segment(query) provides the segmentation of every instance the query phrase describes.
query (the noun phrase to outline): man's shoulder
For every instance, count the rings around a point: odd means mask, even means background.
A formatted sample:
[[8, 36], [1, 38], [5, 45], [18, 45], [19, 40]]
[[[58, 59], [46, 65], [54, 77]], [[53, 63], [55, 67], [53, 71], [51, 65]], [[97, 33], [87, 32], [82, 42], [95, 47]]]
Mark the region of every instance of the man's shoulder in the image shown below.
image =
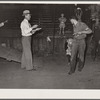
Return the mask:
[[83, 22], [78, 22], [82, 25], [87, 25]]
[[21, 25], [28, 23], [25, 21], [25, 18], [21, 23]]
[[86, 28], [87, 27], [88, 27], [86, 23], [82, 22], [79, 23], [82, 23], [79, 25]]

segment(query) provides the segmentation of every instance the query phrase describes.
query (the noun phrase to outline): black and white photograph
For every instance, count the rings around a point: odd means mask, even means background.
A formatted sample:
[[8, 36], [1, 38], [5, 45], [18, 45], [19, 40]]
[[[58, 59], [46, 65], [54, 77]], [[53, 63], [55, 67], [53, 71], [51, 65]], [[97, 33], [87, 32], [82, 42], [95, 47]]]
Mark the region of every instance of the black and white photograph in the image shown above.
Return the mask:
[[96, 3], [78, 3], [74, 2], [70, 3], [47, 3], [49, 2], [43, 3], [28, 3], [23, 2], [19, 3], [10, 2], [0, 3], [0, 89], [66, 89], [100, 89], [100, 2]]

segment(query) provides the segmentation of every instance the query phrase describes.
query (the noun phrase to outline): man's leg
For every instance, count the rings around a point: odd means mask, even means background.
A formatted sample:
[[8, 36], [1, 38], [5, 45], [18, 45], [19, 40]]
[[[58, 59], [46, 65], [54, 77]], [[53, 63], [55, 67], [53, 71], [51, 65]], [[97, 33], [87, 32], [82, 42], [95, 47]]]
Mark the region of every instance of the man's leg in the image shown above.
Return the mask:
[[76, 66], [76, 59], [77, 55], [78, 45], [76, 41], [74, 42], [73, 42], [71, 55], [70, 66], [70, 70], [69, 74], [71, 74], [75, 72]]
[[26, 61], [24, 51], [22, 53], [21, 64], [21, 68], [26, 68]]
[[79, 60], [78, 71], [81, 71], [84, 66], [84, 59], [85, 49], [86, 47], [85, 40], [81, 40], [79, 44]]
[[22, 37], [22, 50], [23, 48], [22, 53], [21, 64], [21, 68], [26, 68], [26, 62], [24, 50], [25, 46], [24, 48], [24, 39]]
[[26, 70], [32, 70], [33, 69], [32, 56], [31, 48], [31, 44], [30, 41], [31, 43], [30, 37], [24, 37], [23, 42], [23, 43], [24, 57], [26, 66]]
[[70, 66], [70, 62], [71, 56], [69, 55], [67, 55], [68, 66]]

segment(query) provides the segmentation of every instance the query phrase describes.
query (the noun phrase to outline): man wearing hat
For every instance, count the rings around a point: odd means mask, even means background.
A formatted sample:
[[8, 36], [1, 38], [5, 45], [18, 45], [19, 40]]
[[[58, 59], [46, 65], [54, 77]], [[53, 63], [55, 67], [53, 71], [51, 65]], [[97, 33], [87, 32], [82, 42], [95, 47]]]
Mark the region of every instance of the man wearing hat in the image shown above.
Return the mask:
[[32, 56], [31, 45], [31, 37], [33, 33], [31, 32], [34, 31], [33, 29], [38, 27], [38, 25], [35, 25], [31, 26], [29, 22], [30, 18], [31, 20], [31, 15], [29, 10], [24, 10], [23, 13], [22, 17], [23, 16], [24, 16], [24, 20], [22, 21], [20, 26], [22, 35], [22, 44], [23, 50], [21, 62], [21, 68], [24, 68], [29, 71], [31, 70], [35, 70], [33, 66]]

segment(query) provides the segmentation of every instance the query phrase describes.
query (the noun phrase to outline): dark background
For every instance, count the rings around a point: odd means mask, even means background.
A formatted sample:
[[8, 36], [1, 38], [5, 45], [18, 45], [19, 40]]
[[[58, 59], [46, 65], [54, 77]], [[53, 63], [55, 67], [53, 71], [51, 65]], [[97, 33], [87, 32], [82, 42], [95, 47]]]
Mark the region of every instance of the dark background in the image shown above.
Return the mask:
[[[30, 10], [31, 14], [32, 14], [32, 18], [31, 18], [30, 22], [32, 25], [37, 24], [42, 28], [42, 30], [38, 32], [33, 35], [34, 41], [32, 42], [34, 45], [34, 52], [39, 52], [43, 51], [44, 52], [48, 52], [48, 48], [50, 53], [55, 51], [59, 52], [58, 51], [62, 53], [63, 51], [64, 53], [64, 48], [65, 38], [63, 39], [54, 39], [53, 37], [59, 35], [59, 22], [58, 18], [61, 17], [61, 13], [65, 13], [64, 14], [67, 20], [66, 24], [65, 33], [66, 38], [68, 38], [72, 36], [72, 24], [71, 24], [69, 19], [74, 15], [75, 15], [75, 9], [78, 7], [80, 7], [82, 10], [83, 11], [82, 20], [84, 22], [90, 27], [91, 27], [90, 19], [90, 15], [91, 15], [89, 10], [86, 9], [89, 7], [89, 4], [78, 4], [77, 6], [74, 4], [16, 4], [8, 3], [10, 4], [4, 3], [6, 4], [0, 4], [0, 22], [2, 22], [6, 20], [8, 20], [8, 23], [4, 23], [6, 24], [4, 26], [0, 28], [0, 43], [6, 43], [8, 46], [22, 50], [21, 49], [21, 32], [20, 25], [21, 21], [25, 18], [22, 15], [23, 11], [26, 10]], [[52, 36], [52, 41], [51, 44], [48, 44], [46, 39], [47, 37], [48, 36]], [[50, 45], [49, 47], [47, 46]]]
[[[59, 18], [61, 13], [64, 13], [66, 18], [68, 19], [72, 16], [74, 15], [74, 11], [76, 7], [75, 6], [74, 4], [51, 4], [53, 5], [49, 4], [0, 4], [0, 22], [7, 20], [10, 22], [6, 24], [5, 27], [12, 28], [18, 28], [23, 18], [22, 14], [23, 10], [27, 9], [31, 11], [32, 17], [31, 22], [34, 23], [34, 20], [41, 18], [42, 13], [45, 12], [46, 12], [46, 10], [48, 11], [51, 16], [52, 20], [54, 18]], [[84, 10], [90, 5], [86, 4], [81, 4], [79, 5], [77, 6], [80, 7], [81, 7], [83, 11], [83, 16], [84, 16], [83, 20], [87, 20], [89, 16], [88, 17], [89, 13]]]

